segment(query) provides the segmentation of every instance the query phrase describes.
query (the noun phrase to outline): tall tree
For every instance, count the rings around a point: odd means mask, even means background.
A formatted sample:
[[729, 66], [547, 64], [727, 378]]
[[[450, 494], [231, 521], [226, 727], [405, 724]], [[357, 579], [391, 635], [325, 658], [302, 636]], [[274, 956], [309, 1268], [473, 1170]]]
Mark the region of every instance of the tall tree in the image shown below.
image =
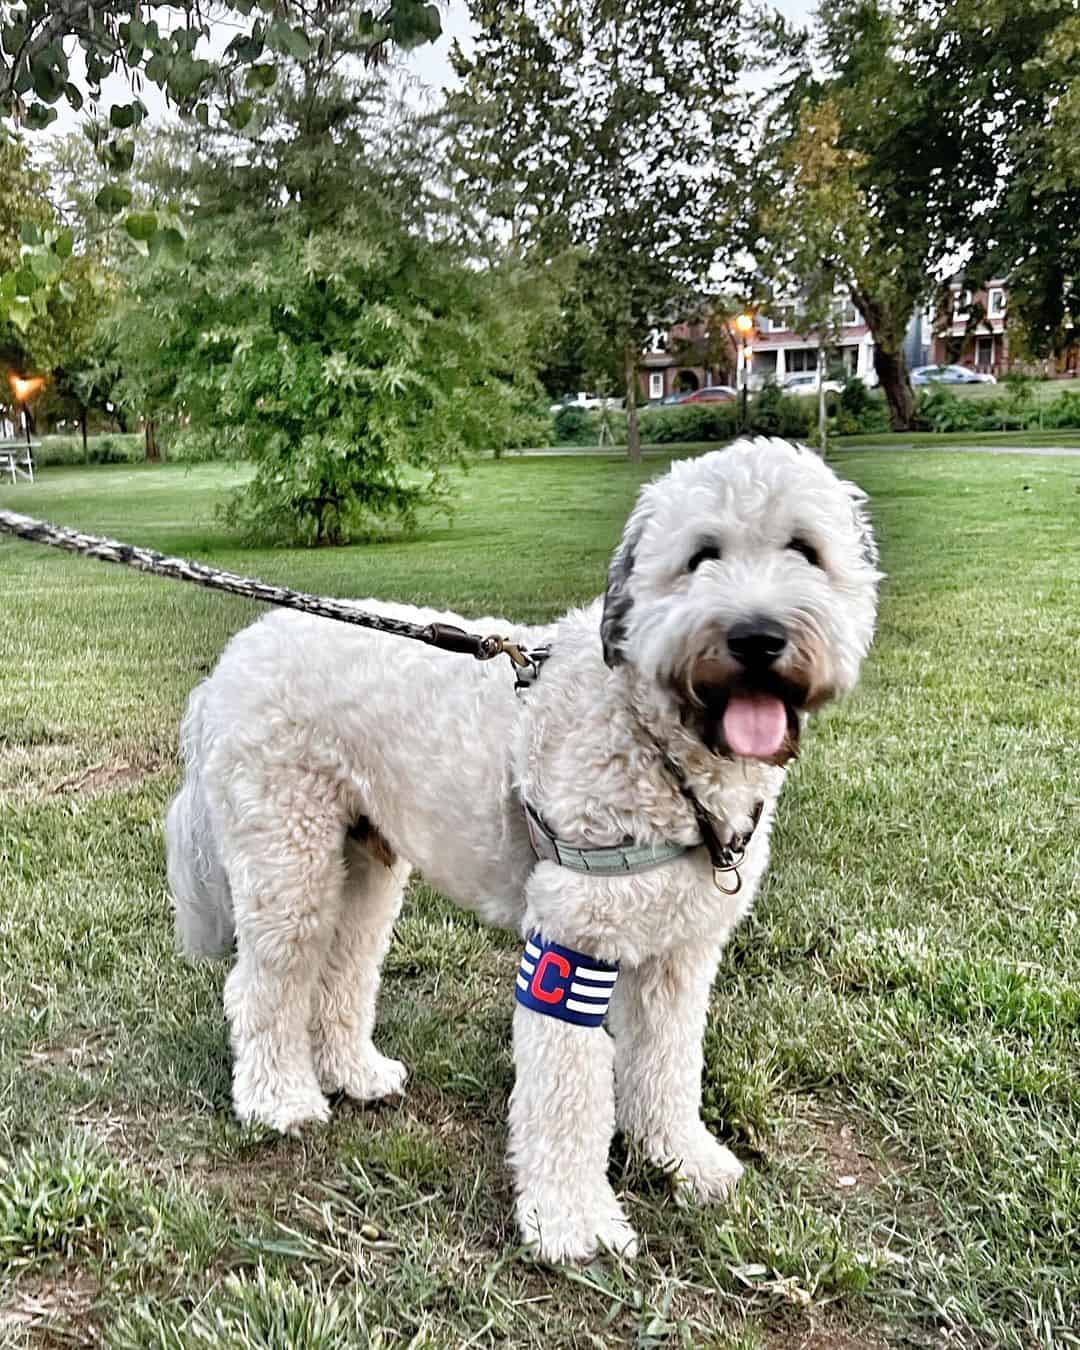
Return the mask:
[[952, 147], [955, 165], [939, 186], [952, 231], [968, 260], [968, 277], [974, 286], [996, 275], [1009, 280], [1009, 325], [1031, 353], [1046, 356], [1080, 337], [1080, 23], [1077, 0], [954, 0], [928, 8], [911, 0], [897, 0], [904, 21], [907, 73], [937, 131]]
[[621, 357], [628, 412], [628, 454], [640, 458], [637, 406], [639, 357], [651, 328], [677, 314], [683, 299], [699, 295], [714, 264], [728, 246], [738, 190], [740, 133], [735, 86], [743, 62], [739, 44], [740, 0], [675, 0], [660, 6], [641, 0], [534, 0], [517, 6], [474, 0], [469, 7], [478, 32], [469, 57], [457, 49], [453, 60], [464, 86], [450, 101], [460, 125], [454, 158], [493, 216], [528, 250], [545, 261], [570, 247], [579, 251], [578, 292], [595, 328]]
[[816, 337], [818, 349], [818, 404], [819, 446], [826, 452], [826, 354], [841, 333], [843, 292], [868, 296], [881, 280], [872, 269], [880, 259], [867, 202], [854, 177], [865, 161], [857, 151], [841, 149], [839, 117], [833, 102], [803, 103], [794, 137], [779, 147], [776, 179], [766, 178], [767, 191], [760, 192], [756, 220], [758, 235], [754, 242], [756, 259], [763, 272], [756, 282], [760, 291], [771, 296], [772, 306], [791, 312], [791, 325], [802, 335]]
[[[759, 198], [788, 198], [788, 225], [796, 227], [799, 205], [806, 211], [806, 232], [827, 244], [829, 264], [834, 264], [874, 336], [874, 367], [887, 401], [894, 430], [908, 429], [916, 407], [903, 345], [911, 317], [935, 290], [937, 272], [955, 243], [954, 230], [959, 205], [974, 209], [976, 199], [966, 167], [956, 164], [956, 144], [936, 120], [932, 95], [913, 84], [905, 44], [909, 32], [892, 0], [835, 0], [819, 9], [812, 43], [806, 48], [802, 77], [781, 88], [771, 110], [759, 174]], [[954, 178], [948, 196], [943, 190], [948, 174]]]

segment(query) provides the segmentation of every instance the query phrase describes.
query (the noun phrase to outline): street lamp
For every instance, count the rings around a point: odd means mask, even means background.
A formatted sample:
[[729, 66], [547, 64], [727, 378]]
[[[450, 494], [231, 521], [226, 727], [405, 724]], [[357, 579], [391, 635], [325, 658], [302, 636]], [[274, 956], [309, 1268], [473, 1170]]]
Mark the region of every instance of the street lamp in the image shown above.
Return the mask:
[[31, 437], [27, 406], [28, 400], [39, 392], [43, 388], [45, 381], [42, 376], [23, 377], [11, 372], [9, 376], [9, 381], [17, 407], [21, 406], [28, 451], [31, 451]]
[[754, 319], [751, 313], [743, 312], [735, 317], [735, 326], [741, 338], [740, 364], [741, 380], [741, 428], [744, 432], [749, 429], [748, 408], [748, 392], [751, 352], [748, 340], [754, 329]]

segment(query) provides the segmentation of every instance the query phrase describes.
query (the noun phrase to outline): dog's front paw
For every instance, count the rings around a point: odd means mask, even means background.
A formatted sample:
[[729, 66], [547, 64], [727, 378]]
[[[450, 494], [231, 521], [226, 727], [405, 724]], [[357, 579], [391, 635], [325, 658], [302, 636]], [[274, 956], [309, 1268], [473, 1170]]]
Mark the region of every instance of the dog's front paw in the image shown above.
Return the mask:
[[234, 1107], [237, 1118], [243, 1124], [262, 1124], [282, 1134], [297, 1135], [307, 1126], [327, 1123], [330, 1117], [330, 1105], [313, 1079], [310, 1084], [278, 1084], [274, 1091], [251, 1091], [238, 1084], [234, 1087]]
[[320, 1083], [324, 1091], [331, 1094], [341, 1092], [358, 1101], [371, 1102], [402, 1094], [408, 1077], [408, 1071], [402, 1062], [384, 1056], [371, 1047], [366, 1053], [335, 1056], [325, 1052], [318, 1056], [318, 1070]]
[[564, 1190], [552, 1192], [544, 1196], [522, 1195], [518, 1202], [518, 1216], [523, 1239], [541, 1260], [555, 1264], [586, 1261], [605, 1251], [630, 1260], [637, 1254], [638, 1237], [612, 1191], [590, 1204], [570, 1179]]
[[667, 1157], [655, 1159], [670, 1173], [675, 1199], [681, 1204], [716, 1202], [725, 1199], [733, 1192], [745, 1169], [732, 1152], [721, 1144], [703, 1127], [678, 1150], [670, 1150]]

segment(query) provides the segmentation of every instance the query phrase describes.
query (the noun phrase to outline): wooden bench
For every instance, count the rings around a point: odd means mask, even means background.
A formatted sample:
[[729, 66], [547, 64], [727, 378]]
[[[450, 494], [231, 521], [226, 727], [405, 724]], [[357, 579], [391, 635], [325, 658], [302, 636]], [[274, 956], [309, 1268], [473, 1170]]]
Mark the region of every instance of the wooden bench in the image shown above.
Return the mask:
[[20, 476], [33, 483], [34, 477], [33, 448], [40, 445], [40, 442], [33, 442], [29, 445], [23, 440], [0, 440], [0, 476], [6, 473], [10, 474], [11, 483], [15, 483]]

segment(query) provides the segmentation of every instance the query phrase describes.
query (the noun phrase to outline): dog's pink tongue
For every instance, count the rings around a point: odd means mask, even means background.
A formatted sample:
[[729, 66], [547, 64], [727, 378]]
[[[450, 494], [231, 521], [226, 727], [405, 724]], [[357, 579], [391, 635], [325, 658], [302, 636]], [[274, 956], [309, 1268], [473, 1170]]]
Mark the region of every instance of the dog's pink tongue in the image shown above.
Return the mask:
[[787, 732], [787, 714], [784, 702], [773, 694], [733, 695], [727, 703], [723, 716], [722, 725], [726, 742], [733, 755], [768, 760], [780, 752]]

